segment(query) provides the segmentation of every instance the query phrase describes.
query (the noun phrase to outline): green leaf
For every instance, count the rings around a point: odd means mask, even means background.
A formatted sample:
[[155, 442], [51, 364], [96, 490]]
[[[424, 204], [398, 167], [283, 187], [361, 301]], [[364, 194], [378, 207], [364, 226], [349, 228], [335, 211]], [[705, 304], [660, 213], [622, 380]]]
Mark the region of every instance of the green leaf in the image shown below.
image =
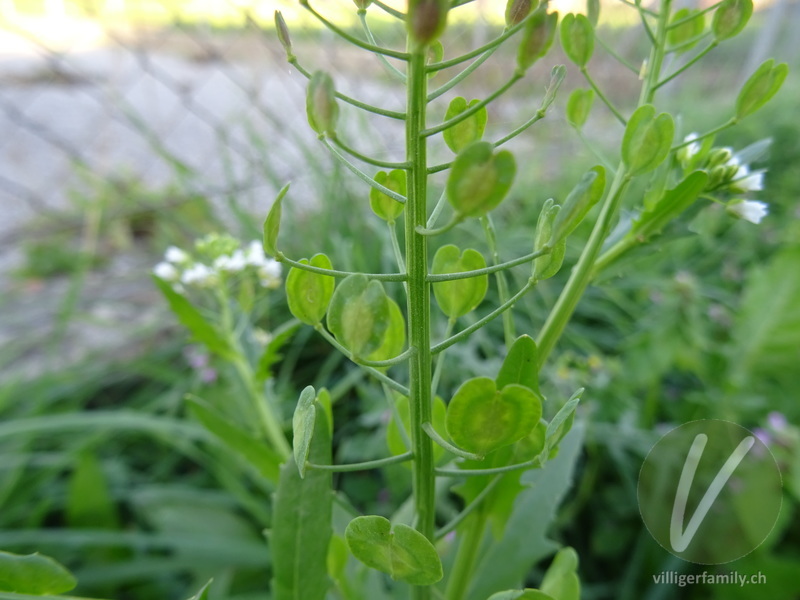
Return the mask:
[[562, 46], [566, 54], [570, 60], [580, 67], [585, 67], [589, 61], [593, 53], [594, 45], [594, 30], [592, 25], [588, 18], [581, 14], [568, 13], [562, 20], [560, 31], [560, 37]]
[[488, 600], [558, 600], [541, 591], [533, 589], [526, 589], [524, 590], [510, 590], [496, 593], [489, 597]]
[[60, 594], [75, 588], [77, 584], [75, 577], [63, 566], [51, 558], [37, 553], [29, 555], [19, 555], [0, 551], [0, 591], [39, 595], [54, 594]]
[[71, 528], [108, 529], [116, 529], [119, 525], [119, 520], [116, 505], [111, 496], [107, 479], [102, 469], [100, 462], [91, 450], [86, 449], [81, 452], [77, 458], [76, 465], [69, 482], [66, 511], [67, 522]]
[[284, 323], [272, 332], [272, 336], [259, 359], [256, 374], [257, 379], [262, 382], [269, 378], [272, 374], [271, 369], [282, 358], [281, 351], [283, 347], [295, 333], [301, 324], [297, 321], [291, 320]]
[[454, 443], [465, 450], [483, 456], [499, 448], [513, 443], [527, 436], [536, 425], [541, 417], [542, 411], [541, 401], [532, 390], [517, 384], [510, 384], [498, 390], [494, 381], [485, 377], [478, 377], [467, 381], [459, 387], [448, 406], [446, 422], [447, 431]]
[[543, 3], [534, 11], [533, 16], [528, 19], [524, 27], [523, 35], [517, 53], [517, 63], [519, 71], [524, 72], [536, 62], [547, 54], [554, 40], [557, 27], [558, 17], [558, 12], [547, 13], [547, 4]]
[[512, 154], [506, 150], [495, 154], [491, 143], [480, 141], [468, 146], [459, 153], [454, 161], [446, 186], [448, 200], [459, 215], [470, 217], [483, 216], [500, 204], [510, 189], [516, 173], [516, 164]]
[[587, 120], [593, 104], [595, 94], [593, 89], [585, 89], [577, 88], [571, 93], [567, 101], [566, 110], [566, 118], [568, 122], [577, 129], [581, 129]]
[[165, 297], [171, 309], [178, 319], [191, 333], [194, 339], [206, 346], [208, 350], [224, 358], [231, 358], [234, 354], [228, 341], [215, 326], [208, 322], [187, 298], [175, 291], [169, 283], [154, 276], [154, 281], [161, 292]]
[[737, 98], [736, 105], [736, 119], [741, 119], [757, 111], [773, 97], [780, 89], [788, 73], [788, 66], [785, 62], [775, 66], [773, 58], [762, 63], [744, 85]]
[[370, 281], [364, 274], [355, 274], [347, 277], [336, 287], [328, 310], [327, 323], [330, 330], [344, 347], [357, 357], [367, 356], [378, 350], [383, 342], [384, 335], [390, 324], [389, 302], [381, 282], [374, 280]]
[[[292, 457], [281, 468], [280, 480], [273, 507], [273, 529], [270, 537], [272, 554], [273, 590], [273, 600], [324, 600], [330, 583], [327, 573], [328, 546], [332, 535], [332, 525], [333, 493], [331, 472], [322, 470], [309, 470], [302, 479]], [[331, 464], [331, 441], [330, 430], [325, 411], [318, 406], [308, 459], [315, 464]]]
[[[389, 451], [394, 455], [399, 455], [408, 451], [401, 434], [396, 420], [393, 415], [387, 427], [386, 440]], [[432, 408], [432, 423], [434, 430], [445, 439], [447, 438], [445, 419], [447, 409], [442, 397], [437, 396], [433, 399]], [[407, 397], [398, 395], [396, 399], [396, 409], [401, 421], [407, 438], [411, 437], [410, 412], [409, 401]], [[445, 449], [434, 443], [433, 448], [434, 462], [438, 463], [445, 454]], [[410, 468], [411, 463], [403, 463], [403, 465]]]
[[538, 353], [536, 343], [530, 336], [522, 335], [516, 339], [509, 350], [496, 379], [496, 385], [498, 389], [503, 389], [506, 385], [513, 384], [521, 385], [530, 389], [540, 396], [538, 376]]
[[[561, 209], [561, 205], [556, 205], [553, 199], [549, 199], [545, 202], [538, 218], [533, 247], [535, 251], [540, 251], [550, 244], [552, 239], [553, 225], [557, 216]], [[544, 280], [556, 274], [560, 268], [566, 251], [566, 238], [558, 242], [549, 253], [535, 259], [532, 264], [532, 276], [539, 280]]]
[[352, 554], [359, 560], [368, 566], [390, 575], [393, 579], [406, 582], [413, 585], [430, 585], [442, 579], [443, 573], [441, 561], [435, 548], [426, 537], [414, 529], [403, 524], [396, 524], [393, 529], [389, 520], [380, 516], [362, 516], [354, 519], [348, 524], [345, 533], [346, 542]]
[[540, 589], [557, 600], [580, 600], [580, 583], [577, 575], [578, 557], [574, 549], [567, 547], [559, 551], [545, 574]]
[[308, 459], [311, 447], [312, 437], [315, 430], [315, 424], [317, 415], [315, 398], [316, 394], [313, 386], [306, 386], [301, 393], [293, 415], [293, 453], [300, 477], [304, 479]]
[[[436, 300], [443, 313], [452, 319], [465, 315], [475, 309], [483, 300], [488, 289], [488, 275], [480, 275], [476, 277], [433, 283], [433, 289]], [[485, 268], [486, 264], [483, 254], [473, 249], [465, 249], [462, 253], [456, 245], [447, 245], [439, 248], [434, 257], [432, 267], [432, 274], [449, 274], [458, 273]]]
[[580, 223], [592, 208], [602, 197], [605, 190], [605, 169], [601, 166], [595, 166], [583, 175], [579, 182], [568, 195], [561, 209], [556, 216], [552, 227], [553, 231], [551, 241], [559, 241], [566, 238]]
[[265, 443], [237, 425], [231, 422], [198, 398], [188, 396], [186, 400], [190, 411], [197, 420], [229, 449], [240, 456], [259, 471], [268, 481], [277, 481], [279, 476], [279, 467], [282, 460], [279, 454]]
[[343, 538], [337, 535], [332, 535], [328, 549], [327, 562], [328, 572], [332, 579], [336, 581], [340, 579], [344, 573], [348, 558], [348, 550], [346, 542]]
[[753, 4], [752, 0], [724, 0], [714, 13], [712, 24], [712, 31], [716, 40], [721, 41], [731, 38], [739, 34], [747, 24], [753, 13]]
[[660, 233], [662, 229], [691, 206], [705, 189], [708, 182], [708, 174], [704, 171], [695, 171], [690, 174], [674, 188], [665, 192], [663, 196], [648, 210], [645, 210], [633, 224], [629, 235], [645, 240], [654, 235]]
[[282, 211], [282, 201], [288, 192], [291, 184], [286, 184], [279, 192], [271, 207], [263, 226], [263, 244], [265, 252], [269, 255], [274, 257], [278, 256], [277, 242], [279, 234]]
[[582, 430], [576, 428], [563, 441], [558, 456], [541, 469], [527, 471], [520, 477], [525, 488], [516, 498], [503, 537], [485, 545], [472, 571], [472, 585], [464, 600], [484, 600], [498, 590], [513, 588], [522, 582], [535, 564], [555, 551], [558, 546], [546, 537], [555, 516], [557, 508], [571, 486], [575, 463], [580, 453], [582, 436]]
[[632, 176], [652, 171], [667, 157], [674, 138], [674, 123], [672, 117], [666, 113], [662, 113], [656, 116], [656, 111], [654, 106], [648, 104], [642, 106], [635, 111], [628, 122], [623, 138], [622, 157]]
[[366, 358], [369, 360], [376, 361], [387, 360], [395, 357], [402, 353], [404, 349], [406, 340], [406, 325], [403, 313], [399, 305], [393, 300], [387, 297], [389, 309], [389, 324], [384, 335], [383, 341], [380, 347]]
[[213, 581], [213, 579], [207, 582], [201, 589], [198, 593], [188, 599], [190, 600], [208, 600], [208, 597], [210, 586]]
[[[293, 267], [289, 272], [286, 281], [286, 291], [289, 308], [292, 314], [302, 322], [314, 326], [321, 322], [327, 311], [334, 291], [335, 283], [333, 277], [311, 272]], [[330, 259], [324, 254], [315, 254], [310, 261], [301, 258], [300, 263], [328, 270], [333, 268]]]
[[[681, 47], [679, 51], [681, 53], [685, 52], [694, 47], [699, 42], [699, 38], [705, 29], [705, 14], [698, 10], [694, 10], [687, 8], [682, 8], [674, 13], [670, 21], [671, 26], [667, 33], [668, 44], [673, 47]], [[675, 27], [674, 24], [685, 19], [690, 19]], [[687, 43], [694, 39], [694, 43]]]
[[[454, 153], [458, 153], [470, 144], [482, 138], [488, 119], [488, 112], [485, 106], [470, 117], [444, 130], [443, 137], [446, 144]], [[459, 96], [451, 101], [445, 115], [445, 122], [461, 114], [480, 102], [477, 98], [467, 103], [466, 99]]]
[[[370, 196], [370, 205], [374, 213], [382, 219], [392, 224], [403, 211], [404, 205], [376, 188], [371, 187], [369, 192]], [[406, 172], [402, 170], [396, 169], [389, 172], [380, 171], [375, 175], [374, 180], [381, 185], [402, 196], [407, 196]]]
[[550, 453], [566, 435], [572, 427], [575, 411], [580, 401], [580, 397], [584, 390], [581, 388], [572, 395], [556, 414], [547, 426], [543, 454], [546, 458]]
[[338, 105], [336, 101], [334, 83], [330, 76], [322, 71], [316, 71], [310, 79], [307, 90], [306, 103], [307, 116], [309, 124], [314, 131], [321, 136], [326, 135], [334, 136], [339, 113]]

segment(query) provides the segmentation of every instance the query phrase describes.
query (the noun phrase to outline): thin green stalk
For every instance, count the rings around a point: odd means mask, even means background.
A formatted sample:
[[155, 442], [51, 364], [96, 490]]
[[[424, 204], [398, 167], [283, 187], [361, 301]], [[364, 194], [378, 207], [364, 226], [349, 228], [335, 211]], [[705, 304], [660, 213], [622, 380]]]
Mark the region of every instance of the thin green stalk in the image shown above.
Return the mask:
[[523, 288], [503, 304], [487, 315], [457, 334], [443, 341], [431, 348], [431, 354], [435, 355], [464, 339], [509, 309], [523, 296], [536, 285], [536, 281], [531, 279], [526, 284]]
[[395, 259], [401, 272], [405, 273], [406, 269], [404, 258], [400, 247], [396, 229], [396, 223], [393, 221], [387, 223], [391, 243]]
[[646, 18], [646, 14], [649, 14], [661, 20], [661, 13], [654, 13], [648, 9], [644, 8], [641, 3], [641, 0], [635, 0], [633, 6], [637, 9], [646, 34], [654, 46], [656, 43], [656, 38]]
[[427, 422], [422, 424], [423, 431], [439, 446], [457, 456], [471, 460], [483, 460], [484, 457], [479, 455], [468, 452], [452, 444], [445, 439], [436, 431], [431, 423]]
[[376, 469], [386, 466], [406, 462], [413, 459], [413, 454], [411, 451], [398, 455], [375, 460], [356, 463], [333, 465], [314, 464], [306, 461], [306, 468], [334, 472], [352, 472]]
[[360, 48], [373, 53], [391, 57], [399, 60], [408, 61], [410, 57], [408, 53], [391, 50], [367, 43], [351, 35], [326, 19], [326, 18], [317, 12], [310, 4], [308, 0], [300, 0], [300, 4], [305, 8], [318, 20], [326, 27], [343, 39]]
[[631, 7], [636, 9], [639, 11], [654, 17], [658, 17], [658, 13], [642, 6], [630, 0], [619, 0], [624, 4]]
[[384, 395], [390, 408], [393, 417], [402, 441], [407, 450], [411, 450], [412, 444], [405, 427], [401, 425], [403, 421], [400, 414], [395, 400], [391, 393], [391, 391], [387, 385], [382, 384]]
[[684, 65], [668, 76], [657, 83], [654, 87], [656, 90], [674, 79], [687, 70], [715, 48], [719, 45], [716, 39], [707, 46]]
[[586, 137], [580, 128], [574, 127], [575, 130], [579, 138], [586, 147], [603, 165], [612, 174], [616, 172], [616, 169], [606, 158]]
[[515, 72], [508, 81], [482, 101], [475, 104], [463, 112], [437, 126], [427, 129], [422, 132], [422, 136], [431, 136], [441, 132], [467, 119], [496, 99], [507, 91], [517, 82], [524, 77], [524, 73]]
[[[279, 252], [275, 258], [278, 262], [285, 263], [292, 267], [306, 271], [336, 278], [344, 278], [359, 273], [322, 268], [298, 262], [285, 256], [283, 253]], [[363, 274], [370, 279], [381, 281], [402, 282], [406, 281], [407, 277], [406, 273], [392, 273], [388, 274], [382, 273], [367, 273]]]
[[685, 48], [687, 49], [692, 47], [704, 39], [713, 35], [713, 33], [710, 29], [701, 34], [682, 43], [669, 49], [669, 53], [677, 53], [681, 51]]
[[431, 93], [427, 97], [427, 101], [431, 102], [447, 92], [469, 76], [489, 58], [496, 51], [498, 47], [495, 47], [488, 50], [480, 56], [461, 72], [457, 75]]
[[[430, 285], [427, 281], [428, 268], [427, 239], [416, 231], [417, 227], [425, 227], [427, 219], [427, 140], [422, 133], [425, 129], [427, 102], [427, 86], [426, 53], [423, 49], [412, 51], [408, 67], [406, 141], [407, 160], [412, 166], [407, 176], [408, 203], [404, 212], [406, 254], [408, 277], [407, 311], [410, 346], [415, 351], [409, 367], [410, 389], [409, 403], [412, 450], [415, 458], [412, 464], [412, 484], [417, 530], [430, 540], [435, 541], [435, 487], [433, 441], [422, 431], [422, 423], [432, 421], [430, 326]], [[413, 586], [412, 600], [431, 600], [430, 586]]]
[[405, 21], [405, 14], [387, 5], [379, 0], [373, 0], [373, 4], [381, 9], [388, 14], [400, 20]]
[[528, 469], [538, 465], [541, 461], [539, 457], [524, 462], [506, 466], [482, 469], [463, 469], [441, 468], [436, 468], [436, 475], [446, 477], [472, 477], [501, 474], [518, 470]]
[[331, 138], [334, 143], [343, 150], [352, 156], [362, 161], [377, 167], [392, 169], [407, 169], [409, 164], [402, 162], [383, 161], [363, 154], [354, 149], [345, 143], [337, 136]]
[[[439, 216], [444, 208], [446, 204], [446, 190], [443, 190], [428, 220], [426, 224], [426, 228], [433, 228], [437, 221]], [[428, 170], [428, 174], [430, 174], [430, 170]]]
[[[443, 369], [446, 352], [440, 352], [437, 357], [436, 364], [432, 380], [431, 393], [435, 398]], [[454, 328], [456, 322], [456, 318], [449, 318], [445, 329], [444, 338], [446, 339], [450, 337]]]
[[462, 600], [466, 597], [466, 593], [473, 574], [479, 551], [483, 538], [488, 517], [485, 511], [479, 510], [467, 518], [467, 524], [464, 528], [459, 544], [454, 565], [449, 578], [445, 594], [446, 600]]
[[[405, 120], [406, 116], [405, 112], [392, 111], [373, 106], [355, 99], [349, 96], [339, 92], [335, 92], [335, 97], [353, 106], [371, 113], [397, 120]], [[306, 78], [309, 79], [312, 77], [312, 73], [300, 65], [296, 57], [292, 56], [288, 58], [288, 62]]]
[[622, 65], [634, 73], [638, 75], [639, 69], [619, 54], [610, 46], [599, 37], [600, 36], [595, 35], [595, 39], [601, 47]]
[[463, 221], [463, 216], [455, 213], [450, 220], [444, 225], [437, 228], [429, 229], [424, 226], [419, 226], [415, 229], [417, 234], [423, 236], [436, 236], [444, 233], [452, 229], [458, 225]]
[[680, 27], [680, 26], [697, 18], [700, 16], [712, 11], [719, 7], [722, 3], [722, 1], [719, 1], [703, 9], [693, 13], [689, 16], [685, 17], [674, 22], [668, 24], [667, 29], [670, 30]]
[[737, 124], [739, 119], [733, 118], [717, 127], [693, 139], [685, 141], [672, 147], [670, 151], [675, 151], [683, 147], [706, 138], [717, 134]]
[[521, 134], [534, 124], [546, 116], [546, 111], [540, 108], [533, 117], [517, 128], [493, 143], [493, 146], [496, 148], [502, 145]]
[[[372, 45], [377, 46], [375, 39], [369, 26], [366, 17], [366, 9], [358, 9], [358, 15], [368, 41]], [[393, 76], [397, 77], [400, 81], [405, 82], [406, 80], [406, 75], [389, 62], [383, 55], [377, 54], [378, 59]]]
[[442, 538], [455, 529], [471, 514], [479, 507], [483, 501], [497, 486], [502, 479], [500, 476], [496, 476], [482, 491], [453, 518], [436, 532], [436, 536], [437, 540]]
[[[494, 267], [501, 263], [497, 246], [496, 232], [490, 216], [481, 217], [481, 221], [491, 256]], [[510, 348], [516, 338], [515, 325], [512, 311], [507, 311], [503, 313], [503, 324], [506, 347]], [[509, 297], [508, 284], [504, 270], [498, 270], [495, 274], [498, 290], [499, 299], [501, 303], [507, 302]]]
[[657, 89], [657, 83], [661, 76], [661, 71], [665, 55], [668, 19], [671, 11], [671, 4], [672, 0], [661, 0], [655, 42], [651, 51], [651, 59], [648, 63], [648, 70], [645, 84], [642, 89], [642, 93], [639, 104], [652, 103]]
[[481, 275], [494, 273], [501, 270], [505, 270], [531, 261], [552, 251], [551, 249], [541, 249], [523, 256], [495, 265], [479, 269], [448, 274], [429, 274], [428, 281], [432, 283], [446, 281], [452, 281], [462, 279], [470, 278]]
[[354, 165], [331, 144], [326, 137], [319, 138], [325, 146], [329, 149], [340, 162], [360, 179], [371, 187], [378, 190], [393, 199], [403, 204], [406, 204], [406, 198], [390, 189], [382, 185], [369, 176]]
[[414, 355], [413, 348], [409, 348], [399, 355], [388, 360], [372, 361], [355, 356], [346, 348], [337, 341], [321, 324], [317, 324], [315, 328], [331, 345], [355, 363], [361, 366], [379, 368], [383, 368], [402, 363]]
[[590, 75], [585, 67], [581, 67], [581, 72], [589, 84], [601, 100], [613, 114], [622, 124], [623, 126], [627, 124], [627, 120], [623, 117], [621, 113], [605, 95]]

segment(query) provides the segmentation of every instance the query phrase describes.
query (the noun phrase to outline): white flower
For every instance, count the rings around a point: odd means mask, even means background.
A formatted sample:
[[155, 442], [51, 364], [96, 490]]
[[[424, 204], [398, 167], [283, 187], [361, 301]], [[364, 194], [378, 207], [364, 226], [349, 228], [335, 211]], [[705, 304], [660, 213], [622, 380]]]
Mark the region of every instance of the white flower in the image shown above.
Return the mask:
[[272, 259], [265, 259], [264, 263], [258, 267], [258, 275], [262, 286], [271, 289], [277, 288], [280, 284], [281, 267], [280, 263]]
[[768, 204], [760, 201], [742, 200], [728, 205], [727, 210], [732, 214], [751, 223], [758, 224], [768, 213]]
[[745, 192], [752, 191], [759, 191], [763, 190], [764, 180], [764, 171], [759, 171], [752, 173], [741, 174], [741, 166], [740, 171], [737, 176], [741, 177], [734, 181], [735, 187]]
[[180, 277], [180, 275], [177, 268], [171, 263], [162, 261], [155, 265], [153, 272], [157, 277], [163, 280], [172, 282], [177, 281]]
[[175, 264], [180, 264], [188, 262], [190, 259], [189, 255], [183, 250], [175, 246], [171, 246], [166, 249], [165, 255], [165, 261]]
[[245, 255], [241, 249], [236, 249], [232, 255], [224, 255], [217, 258], [213, 264], [214, 268], [222, 271], [231, 272], [238, 272], [243, 270], [248, 265]]
[[209, 287], [215, 285], [218, 281], [218, 277], [216, 272], [205, 264], [200, 263], [196, 263], [184, 272], [181, 281], [187, 285], [195, 285], [199, 287]]
[[[262, 242], [255, 240], [250, 242], [244, 254], [247, 264], [251, 266], [260, 267], [266, 265], [267, 261], [266, 255], [265, 255]], [[280, 270], [277, 274], [280, 275]]]

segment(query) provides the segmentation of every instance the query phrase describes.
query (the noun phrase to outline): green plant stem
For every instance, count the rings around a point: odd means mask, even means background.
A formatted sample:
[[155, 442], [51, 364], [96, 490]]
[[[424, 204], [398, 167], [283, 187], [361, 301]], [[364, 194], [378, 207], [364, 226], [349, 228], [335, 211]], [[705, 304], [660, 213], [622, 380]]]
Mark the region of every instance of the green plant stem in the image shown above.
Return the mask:
[[437, 540], [442, 538], [450, 532], [454, 530], [471, 514], [479, 507], [483, 501], [497, 486], [502, 479], [499, 475], [494, 477], [492, 481], [468, 504], [453, 518], [436, 532], [436, 536]]
[[395, 400], [391, 393], [391, 391], [387, 385], [382, 384], [384, 395], [390, 407], [394, 421], [398, 426], [397, 428], [402, 441], [407, 450], [411, 450], [411, 441], [405, 428], [402, 424], [403, 422]]
[[437, 126], [427, 129], [422, 132], [422, 136], [431, 136], [441, 132], [467, 119], [509, 90], [514, 84], [524, 77], [524, 73], [514, 72], [507, 82], [483, 100], [475, 104], [463, 112]]
[[427, 101], [431, 102], [447, 92], [469, 76], [489, 58], [497, 50], [497, 46], [488, 50], [481, 55], [460, 73], [438, 88], [427, 96]]
[[656, 13], [645, 8], [641, 4], [642, 0], [635, 0], [633, 5], [637, 10], [640, 16], [641, 21], [646, 34], [654, 46], [656, 43], [656, 38], [645, 16], [649, 14], [659, 19], [662, 19], [660, 13]]
[[406, 462], [413, 459], [413, 453], [410, 451], [399, 455], [368, 461], [357, 463], [334, 465], [325, 465], [306, 462], [306, 467], [312, 469], [336, 472], [352, 472], [376, 469], [386, 466]]
[[[495, 229], [492, 221], [490, 215], [485, 215], [481, 220], [491, 257], [494, 266], [501, 265], [497, 245], [497, 238]], [[507, 311], [502, 314], [506, 347], [510, 348], [513, 342], [516, 337], [514, 320], [512, 311]], [[509, 297], [508, 284], [504, 270], [498, 270], [495, 274], [498, 290], [498, 296], [501, 303], [507, 302]]]
[[436, 468], [436, 475], [444, 477], [471, 477], [501, 474], [518, 470], [531, 468], [541, 464], [541, 459], [538, 457], [524, 462], [506, 466], [483, 469], [470, 469]]
[[405, 14], [387, 5], [379, 0], [373, 0], [373, 4], [381, 9], [388, 14], [400, 20], [405, 21]]
[[677, 21], [668, 24], [667, 29], [670, 30], [674, 29], [699, 17], [700, 16], [712, 11], [719, 7], [722, 2], [723, 1], [719, 1], [703, 9], [693, 13], [689, 16], [683, 18]]
[[572, 315], [590, 280], [590, 274], [597, 256], [609, 230], [611, 222], [616, 213], [626, 186], [630, 179], [623, 164], [620, 164], [597, 221], [577, 263], [574, 267], [567, 283], [550, 313], [537, 339], [539, 367], [541, 369]]
[[[368, 24], [366, 17], [366, 9], [358, 9], [358, 15], [363, 29], [367, 38], [368, 42], [374, 46], [377, 46], [376, 41]], [[382, 63], [389, 73], [397, 78], [402, 82], [406, 82], [406, 75], [389, 62], [382, 54], [377, 54], [378, 59]]]
[[468, 452], [452, 444], [438, 434], [430, 422], [422, 424], [423, 431], [439, 446], [457, 456], [471, 460], [479, 461], [485, 457]]
[[637, 245], [641, 243], [637, 238], [627, 236], [621, 239], [599, 257], [595, 263], [591, 275], [592, 280], [600, 272], [606, 268], [625, 253]]
[[300, 0], [300, 4], [305, 8], [318, 20], [326, 27], [343, 39], [360, 48], [373, 53], [391, 57], [399, 60], [408, 61], [410, 57], [408, 53], [391, 50], [367, 43], [351, 35], [326, 19], [311, 6], [308, 0]]
[[[279, 252], [275, 259], [279, 262], [284, 263], [296, 268], [310, 272], [337, 278], [343, 278], [360, 273], [323, 268], [298, 262], [285, 256], [283, 253]], [[364, 275], [370, 279], [382, 281], [403, 282], [407, 280], [407, 273], [393, 273], [389, 274], [381, 273], [365, 273]]]
[[685, 48], [689, 49], [704, 39], [713, 35], [711, 31], [709, 30], [676, 46], [670, 48], [669, 51], [671, 53], [676, 53], [681, 52]]
[[638, 75], [639, 69], [618, 53], [610, 46], [599, 37], [600, 36], [595, 35], [595, 39], [602, 48], [622, 65], [634, 73]]
[[534, 124], [546, 116], [546, 110], [540, 108], [533, 117], [517, 128], [493, 143], [493, 147], [497, 148], [502, 145], [521, 134]]
[[400, 247], [396, 229], [396, 223], [393, 221], [387, 223], [390, 240], [395, 258], [399, 269], [402, 273], [406, 271], [405, 261]]
[[671, 10], [671, 4], [672, 0], [661, 0], [655, 40], [651, 52], [645, 84], [642, 89], [639, 105], [647, 103], [652, 103], [657, 89], [657, 84], [661, 76], [661, 70], [665, 54], [668, 21]]
[[[397, 120], [406, 120], [406, 115], [404, 112], [392, 111], [373, 106], [365, 103], [339, 92], [335, 92], [335, 97], [355, 107], [371, 113]], [[308, 80], [312, 77], [312, 73], [300, 65], [296, 57], [290, 56], [287, 61]]]
[[[439, 216], [444, 208], [446, 204], [446, 190], [443, 190], [426, 224], [426, 228], [433, 228]], [[430, 174], [430, 170], [428, 170], [428, 174]]]
[[369, 176], [354, 165], [331, 144], [326, 137], [319, 138], [325, 146], [329, 149], [340, 162], [360, 179], [371, 187], [385, 194], [403, 205], [407, 202], [405, 197], [382, 185]]
[[[440, 352], [437, 357], [436, 364], [432, 380], [431, 393], [434, 398], [437, 392], [443, 368], [446, 352]], [[444, 338], [446, 339], [450, 337], [454, 328], [456, 322], [456, 318], [449, 318], [445, 329]]]
[[[416, 529], [432, 542], [435, 538], [435, 487], [433, 442], [423, 431], [421, 424], [432, 421], [430, 326], [430, 285], [427, 280], [428, 270], [427, 239], [416, 231], [417, 227], [425, 227], [427, 219], [427, 141], [423, 133], [426, 121], [427, 92], [426, 52], [423, 48], [412, 52], [408, 67], [406, 141], [407, 160], [412, 166], [407, 176], [408, 203], [404, 212], [406, 253], [408, 276], [407, 308], [410, 345], [414, 350], [409, 369], [410, 391], [409, 401], [412, 450], [415, 458], [412, 464], [412, 487], [416, 517]], [[431, 600], [430, 586], [413, 586], [412, 600]]]
[[383, 368], [395, 365], [405, 361], [411, 357], [414, 352], [411, 347], [399, 355], [388, 360], [372, 361], [355, 356], [346, 348], [337, 341], [321, 324], [317, 324], [315, 328], [329, 343], [353, 362], [361, 366], [379, 368]]
[[582, 66], [581, 72], [589, 84], [601, 100], [618, 120], [620, 121], [622, 125], [627, 125], [627, 120], [622, 115], [621, 113], [605, 95], [593, 79], [586, 68]]
[[710, 52], [717, 47], [718, 43], [715, 39], [707, 46], [684, 65], [668, 76], [657, 83], [653, 89], [657, 89], [668, 83], [675, 78], [687, 70]]
[[362, 154], [345, 143], [337, 136], [331, 138], [334, 143], [340, 148], [352, 156], [364, 162], [378, 167], [392, 169], [407, 169], [409, 164], [389, 161], [384, 161]]
[[717, 134], [739, 123], [737, 118], [731, 118], [730, 120], [715, 128], [691, 140], [685, 141], [672, 147], [670, 150], [672, 152], [690, 144], [704, 139]]
[[444, 233], [452, 229], [458, 225], [463, 221], [463, 216], [457, 213], [452, 216], [449, 222], [442, 226], [434, 229], [429, 229], [424, 226], [418, 226], [415, 231], [418, 235], [425, 236], [436, 236]]
[[523, 288], [519, 291], [506, 302], [487, 315], [465, 329], [453, 336], [443, 341], [431, 348], [431, 354], [435, 355], [464, 339], [509, 309], [536, 284], [536, 280], [530, 279]]
[[654, 17], [658, 17], [658, 13], [629, 0], [619, 0], [624, 4], [633, 8], [636, 8], [638, 11]]
[[586, 137], [581, 129], [577, 127], [573, 127], [581, 141], [603, 165], [612, 174], [616, 172], [616, 169], [606, 158]]
[[485, 530], [488, 515], [482, 510], [478, 510], [468, 517], [459, 544], [454, 565], [449, 578], [445, 594], [446, 600], [461, 600], [465, 597], [474, 572], [474, 568]]
[[475, 277], [481, 275], [494, 273], [501, 270], [505, 270], [523, 264], [528, 263], [537, 258], [550, 253], [553, 249], [541, 249], [518, 258], [495, 265], [479, 269], [448, 274], [429, 274], [428, 281], [432, 283], [446, 281], [451, 281]]

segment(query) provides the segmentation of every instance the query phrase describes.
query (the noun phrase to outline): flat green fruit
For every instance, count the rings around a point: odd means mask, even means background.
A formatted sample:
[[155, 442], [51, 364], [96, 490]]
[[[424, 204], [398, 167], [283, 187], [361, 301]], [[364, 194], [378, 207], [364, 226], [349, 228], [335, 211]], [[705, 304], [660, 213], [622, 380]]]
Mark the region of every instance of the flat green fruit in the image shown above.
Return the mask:
[[[470, 144], [481, 139], [485, 130], [488, 118], [488, 110], [484, 106], [469, 117], [445, 130], [443, 134], [444, 141], [453, 152], [457, 153]], [[445, 115], [445, 122], [463, 113], [481, 101], [474, 99], [467, 103], [465, 98], [458, 96], [451, 101]]]
[[395, 580], [403, 581], [413, 585], [431, 585], [442, 579], [443, 573], [441, 561], [435, 548], [427, 538], [414, 529], [402, 524], [397, 524], [393, 527], [388, 519], [378, 516], [362, 516], [354, 519], [348, 524], [345, 533], [345, 539], [352, 554], [359, 560], [368, 566], [388, 574]]
[[484, 377], [467, 380], [456, 392], [448, 406], [446, 421], [447, 432], [456, 445], [466, 450], [482, 456], [504, 446], [517, 442], [529, 434], [540, 420], [542, 412], [541, 402], [537, 395], [530, 389], [517, 384], [509, 384], [499, 391], [494, 380]]
[[316, 394], [313, 386], [307, 386], [301, 393], [295, 410], [293, 416], [293, 451], [296, 464], [301, 478], [305, 476], [306, 464], [309, 453], [316, 420], [316, 411], [315, 402]]
[[[287, 302], [291, 313], [302, 322], [311, 325], [315, 325], [321, 322], [327, 311], [335, 286], [334, 277], [311, 272], [293, 267], [287, 276], [286, 285]], [[324, 269], [331, 270], [332, 266], [330, 259], [324, 254], [315, 254], [310, 261], [301, 258], [300, 263]]]
[[[443, 313], [452, 319], [465, 315], [473, 310], [484, 300], [488, 287], [488, 274], [479, 276], [451, 281], [433, 283], [433, 289], [436, 300]], [[462, 253], [456, 245], [447, 245], [438, 249], [434, 257], [432, 268], [432, 274], [451, 274], [486, 268], [486, 263], [482, 254], [475, 249], [465, 249]]]
[[495, 155], [493, 145], [488, 142], [479, 141], [471, 144], [462, 150], [455, 159], [446, 185], [447, 199], [459, 214], [468, 217], [483, 216], [500, 204], [510, 189], [516, 173], [516, 164], [512, 154], [507, 151], [500, 151]]
[[388, 299], [381, 283], [375, 280], [369, 280], [364, 274], [355, 274], [347, 277], [336, 287], [328, 310], [327, 321], [328, 327], [341, 344], [357, 357], [368, 356], [379, 349], [383, 343], [385, 333], [390, 323], [390, 312]]
[[[399, 215], [403, 212], [404, 205], [379, 190], [375, 188], [370, 188], [370, 205], [374, 213], [382, 219], [388, 222], [394, 222]], [[380, 171], [375, 175], [374, 180], [378, 183], [402, 196], [406, 196], [407, 192], [406, 172], [402, 170], [397, 169], [389, 172]]]

